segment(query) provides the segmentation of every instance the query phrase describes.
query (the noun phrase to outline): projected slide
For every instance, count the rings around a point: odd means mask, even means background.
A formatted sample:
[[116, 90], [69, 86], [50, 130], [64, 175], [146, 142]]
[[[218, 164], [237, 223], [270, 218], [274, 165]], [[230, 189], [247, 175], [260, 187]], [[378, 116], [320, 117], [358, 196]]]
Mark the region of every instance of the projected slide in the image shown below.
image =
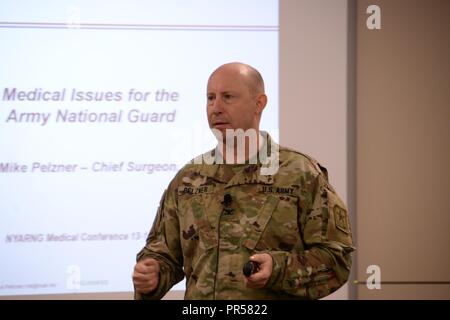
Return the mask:
[[[131, 275], [137, 252], [143, 247], [163, 191], [178, 170], [193, 157], [215, 147], [215, 140], [206, 123], [206, 85], [209, 74], [221, 64], [233, 61], [246, 62], [258, 68], [265, 79], [269, 102], [260, 125], [278, 139], [278, 2], [273, 0], [173, 1], [31, 1], [0, 1], [0, 295], [13, 295], [132, 291]], [[181, 282], [175, 289], [185, 289]]]

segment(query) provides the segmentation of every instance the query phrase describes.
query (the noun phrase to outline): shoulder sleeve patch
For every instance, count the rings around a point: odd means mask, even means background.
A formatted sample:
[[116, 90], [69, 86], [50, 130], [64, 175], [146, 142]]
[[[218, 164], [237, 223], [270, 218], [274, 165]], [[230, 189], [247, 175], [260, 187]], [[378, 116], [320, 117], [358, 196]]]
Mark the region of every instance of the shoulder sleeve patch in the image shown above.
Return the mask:
[[348, 220], [348, 216], [346, 210], [337, 205], [333, 206], [333, 210], [335, 221], [336, 228], [349, 235], [350, 231]]

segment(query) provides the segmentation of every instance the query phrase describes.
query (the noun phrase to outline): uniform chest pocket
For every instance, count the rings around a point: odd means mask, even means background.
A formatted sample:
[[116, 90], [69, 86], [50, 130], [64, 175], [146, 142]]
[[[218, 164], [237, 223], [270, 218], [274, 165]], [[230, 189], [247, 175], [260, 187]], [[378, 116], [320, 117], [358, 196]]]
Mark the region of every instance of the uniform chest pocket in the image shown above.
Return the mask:
[[297, 210], [298, 198], [294, 196], [281, 195], [277, 194], [266, 194], [267, 198], [259, 213], [256, 221], [253, 225], [254, 227], [248, 235], [243, 245], [249, 249], [258, 251], [273, 250], [291, 251], [301, 243], [301, 238], [298, 226], [298, 215]]
[[[216, 246], [217, 246], [217, 238], [216, 231], [214, 227], [215, 223], [212, 219], [213, 216], [211, 210], [215, 209], [207, 206], [212, 202], [210, 200], [214, 192], [214, 186], [209, 185], [196, 188], [188, 187], [180, 187], [178, 191], [178, 203], [180, 219], [180, 231], [182, 238], [183, 246], [189, 251], [198, 249], [197, 246], [201, 249], [207, 250]], [[200, 240], [193, 244], [192, 240]]]

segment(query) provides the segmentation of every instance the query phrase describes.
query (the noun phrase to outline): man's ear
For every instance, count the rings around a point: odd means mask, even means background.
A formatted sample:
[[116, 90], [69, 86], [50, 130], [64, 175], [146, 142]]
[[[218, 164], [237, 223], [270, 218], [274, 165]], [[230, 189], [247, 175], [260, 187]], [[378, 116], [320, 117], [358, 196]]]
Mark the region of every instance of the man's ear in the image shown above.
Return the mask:
[[268, 99], [266, 95], [263, 93], [261, 94], [259, 94], [256, 99], [256, 108], [255, 113], [259, 115], [260, 115], [267, 104]]

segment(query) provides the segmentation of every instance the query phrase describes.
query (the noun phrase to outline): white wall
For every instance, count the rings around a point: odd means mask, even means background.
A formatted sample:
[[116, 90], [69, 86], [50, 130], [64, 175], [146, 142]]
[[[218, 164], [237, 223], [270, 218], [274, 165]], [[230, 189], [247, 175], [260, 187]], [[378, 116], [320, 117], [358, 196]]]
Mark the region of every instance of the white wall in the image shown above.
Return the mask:
[[[294, 148], [315, 158], [328, 169], [330, 181], [342, 198], [348, 203], [351, 198], [347, 192], [349, 184], [348, 178], [348, 154], [352, 152], [347, 145], [347, 134], [350, 123], [347, 123], [347, 111], [349, 100], [347, 93], [348, 68], [347, 61], [348, 13], [347, 0], [280, 0], [280, 143]], [[346, 285], [326, 299], [347, 299], [349, 293]]]

